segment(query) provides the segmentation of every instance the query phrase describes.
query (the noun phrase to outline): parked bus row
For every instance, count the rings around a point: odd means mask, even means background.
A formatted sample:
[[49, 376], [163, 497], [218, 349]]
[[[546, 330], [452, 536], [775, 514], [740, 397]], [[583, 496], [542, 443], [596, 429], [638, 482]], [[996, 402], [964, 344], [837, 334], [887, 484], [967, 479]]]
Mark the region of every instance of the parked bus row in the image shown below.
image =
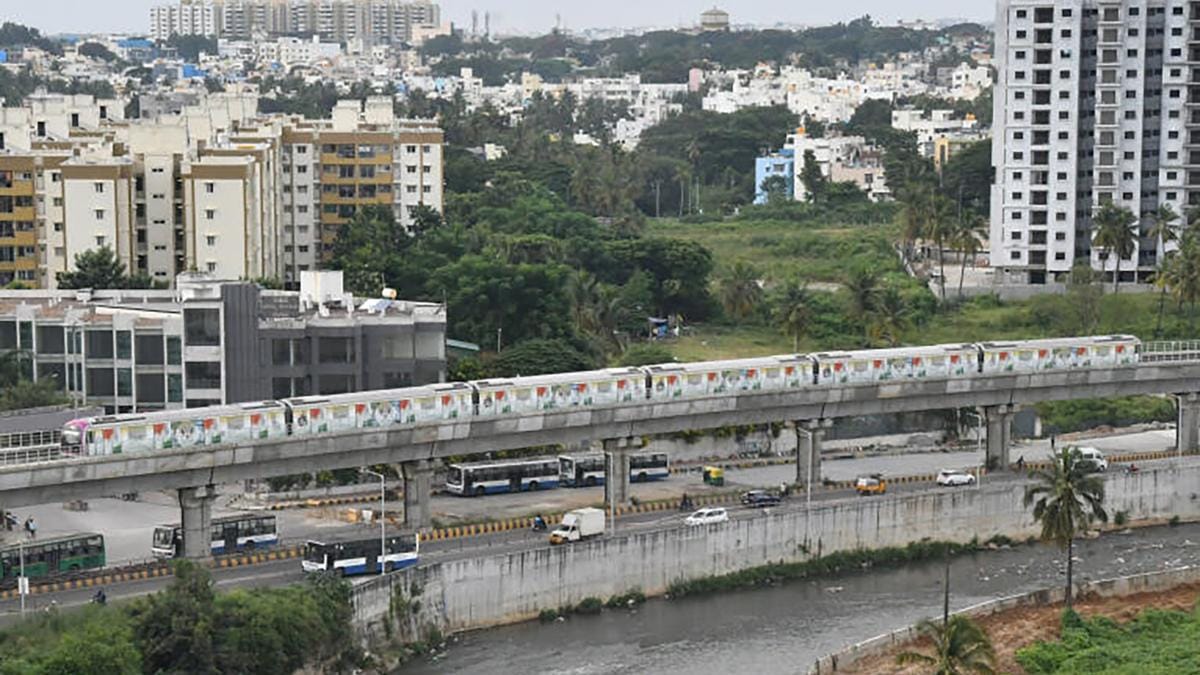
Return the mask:
[[[461, 496], [480, 496], [494, 493], [532, 491], [561, 487], [589, 487], [604, 484], [606, 473], [604, 453], [596, 452], [550, 457], [458, 463], [449, 465], [445, 488], [447, 492]], [[642, 482], [666, 479], [670, 471], [668, 454], [655, 452], [630, 453], [630, 482]]]

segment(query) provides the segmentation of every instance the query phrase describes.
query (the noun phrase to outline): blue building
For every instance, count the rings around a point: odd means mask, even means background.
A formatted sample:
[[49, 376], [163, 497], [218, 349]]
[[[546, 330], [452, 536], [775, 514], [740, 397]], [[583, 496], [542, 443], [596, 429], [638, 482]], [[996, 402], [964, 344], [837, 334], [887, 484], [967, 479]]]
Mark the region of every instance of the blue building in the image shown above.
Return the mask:
[[755, 158], [755, 204], [765, 204], [768, 200], [768, 196], [762, 186], [765, 180], [771, 177], [781, 177], [786, 181], [787, 189], [787, 198], [791, 198], [795, 172], [795, 159], [793, 150], [786, 148], [766, 156]]

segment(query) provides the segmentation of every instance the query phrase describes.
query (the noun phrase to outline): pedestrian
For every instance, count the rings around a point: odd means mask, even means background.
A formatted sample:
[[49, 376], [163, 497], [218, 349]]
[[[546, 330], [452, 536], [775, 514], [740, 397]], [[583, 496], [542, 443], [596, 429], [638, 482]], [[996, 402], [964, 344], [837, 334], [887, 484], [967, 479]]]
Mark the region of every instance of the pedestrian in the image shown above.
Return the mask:
[[36, 534], [37, 526], [35, 521], [33, 517], [29, 516], [25, 522], [24, 526], [31, 539], [32, 538], [36, 538]]
[[1050, 444], [1051, 454], [1055, 453], [1055, 448], [1056, 440], [1054, 435], [1051, 435], [1050, 440]]
[[1017, 463], [1017, 467], [1019, 471], [1024, 471], [1025, 467], [1025, 461], [1023, 455], [1018, 458]]
[[11, 511], [5, 511], [5, 526], [7, 531], [12, 532], [18, 526], [18, 519], [15, 513]]

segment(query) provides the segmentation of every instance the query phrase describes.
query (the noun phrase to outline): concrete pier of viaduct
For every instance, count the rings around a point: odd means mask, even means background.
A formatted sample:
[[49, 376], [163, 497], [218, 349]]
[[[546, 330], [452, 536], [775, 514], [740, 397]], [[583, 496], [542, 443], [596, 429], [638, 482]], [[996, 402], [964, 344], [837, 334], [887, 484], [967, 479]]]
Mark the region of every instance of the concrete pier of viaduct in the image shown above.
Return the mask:
[[[589, 441], [602, 442], [611, 468], [628, 467], [628, 456], [645, 436], [721, 426], [789, 422], [798, 436], [797, 481], [801, 488], [820, 478], [820, 445], [830, 420], [842, 417], [968, 407], [980, 409], [986, 417], [988, 462], [1007, 468], [1011, 415], [1018, 407], [1043, 401], [1151, 394], [1175, 395], [1179, 403], [1178, 446], [1187, 452], [1200, 446], [1200, 352], [1175, 359], [1122, 367], [1008, 374], [947, 380], [910, 380], [841, 387], [816, 387], [780, 392], [739, 391], [712, 397], [661, 402], [638, 401], [608, 407], [560, 409], [506, 418], [471, 418], [386, 429], [361, 430], [323, 436], [294, 436], [238, 445], [220, 445], [168, 451], [74, 458], [35, 464], [0, 467], [0, 503], [4, 508], [162, 489], [179, 489], [183, 521], [197, 528], [207, 522], [211, 499], [205, 499], [207, 486], [291, 474], [383, 464], [400, 464], [403, 470], [406, 526], [417, 529], [429, 526], [428, 500], [434, 459], [500, 450]], [[628, 470], [613, 470], [605, 496], [612, 503], [624, 503], [628, 497]], [[208, 556], [207, 546], [193, 537], [185, 552], [190, 556]]]

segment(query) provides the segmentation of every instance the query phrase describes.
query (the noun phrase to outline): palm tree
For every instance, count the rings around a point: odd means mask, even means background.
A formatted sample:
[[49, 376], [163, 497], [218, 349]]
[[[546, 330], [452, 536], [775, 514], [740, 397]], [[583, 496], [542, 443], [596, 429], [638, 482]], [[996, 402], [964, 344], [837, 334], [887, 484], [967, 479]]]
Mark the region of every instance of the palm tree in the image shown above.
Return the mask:
[[1152, 224], [1145, 235], [1156, 243], [1157, 261], [1158, 268], [1156, 274], [1155, 283], [1161, 290], [1155, 332], [1155, 338], [1160, 337], [1163, 314], [1167, 292], [1167, 285], [1160, 280], [1167, 266], [1167, 260], [1171, 254], [1165, 251], [1166, 245], [1178, 239], [1174, 223], [1180, 218], [1169, 203], [1165, 203], [1145, 215], [1152, 217]]
[[974, 262], [975, 256], [983, 249], [983, 241], [987, 233], [987, 221], [981, 216], [971, 216], [960, 223], [953, 236], [953, 244], [960, 252], [961, 258], [960, 274], [958, 286], [958, 296], [961, 300], [966, 266], [969, 257]]
[[740, 260], [734, 263], [719, 282], [718, 292], [722, 305], [728, 314], [737, 319], [744, 319], [750, 315], [761, 300], [763, 292], [758, 277], [758, 270], [748, 262]]
[[1137, 218], [1128, 208], [1116, 205], [1111, 202], [1105, 202], [1098, 207], [1093, 216], [1093, 222], [1096, 228], [1093, 234], [1093, 244], [1106, 251], [1108, 256], [1115, 257], [1114, 284], [1114, 293], [1119, 292], [1119, 283], [1121, 259], [1131, 256], [1135, 252], [1138, 235], [1136, 226]]
[[1195, 324], [1195, 309], [1197, 301], [1200, 300], [1200, 232], [1190, 227], [1182, 236], [1179, 247], [1167, 260], [1166, 268], [1161, 272], [1162, 282], [1171, 293], [1181, 309], [1186, 303], [1190, 308], [1190, 324], [1194, 330]]
[[921, 182], [903, 191], [900, 197], [903, 205], [900, 214], [901, 226], [906, 258], [911, 259], [914, 253], [915, 242], [926, 235], [930, 220], [929, 207], [934, 195], [933, 191]]
[[1099, 476], [1088, 472], [1075, 448], [1063, 448], [1054, 459], [1049, 468], [1032, 471], [1031, 476], [1036, 482], [1025, 489], [1024, 502], [1026, 507], [1033, 505], [1033, 518], [1042, 526], [1041, 537], [1043, 541], [1052, 541], [1065, 550], [1067, 555], [1066, 604], [1068, 610], [1072, 604], [1073, 562], [1073, 541], [1079, 532], [1085, 530], [1094, 519], [1107, 523], [1107, 514], [1103, 507], [1104, 496], [1104, 482]]
[[799, 351], [799, 339], [806, 331], [811, 318], [811, 299], [806, 284], [801, 281], [793, 279], [785, 283], [778, 291], [779, 295], [775, 305], [775, 320], [785, 333], [793, 338], [793, 351]]
[[896, 286], [889, 284], [879, 293], [874, 312], [874, 316], [869, 329], [872, 342], [885, 344], [889, 347], [899, 346], [902, 333], [907, 326], [909, 310], [906, 300]]
[[969, 673], [989, 675], [995, 672], [995, 651], [987, 635], [979, 625], [964, 616], [955, 615], [942, 622], [926, 620], [920, 624], [920, 631], [932, 641], [934, 650], [932, 655], [910, 651], [903, 652], [897, 656], [897, 665], [919, 664], [931, 666], [935, 675], [965, 675]]
[[880, 274], [873, 269], [864, 267], [853, 268], [843, 284], [850, 295], [850, 316], [857, 321], [863, 321], [874, 310], [879, 293]]
[[937, 248], [939, 271], [940, 300], [945, 301], [944, 251], [946, 244], [952, 237], [957, 225], [953, 212], [953, 204], [943, 196], [934, 194], [928, 208], [928, 220], [926, 226], [926, 234], [934, 241]]

